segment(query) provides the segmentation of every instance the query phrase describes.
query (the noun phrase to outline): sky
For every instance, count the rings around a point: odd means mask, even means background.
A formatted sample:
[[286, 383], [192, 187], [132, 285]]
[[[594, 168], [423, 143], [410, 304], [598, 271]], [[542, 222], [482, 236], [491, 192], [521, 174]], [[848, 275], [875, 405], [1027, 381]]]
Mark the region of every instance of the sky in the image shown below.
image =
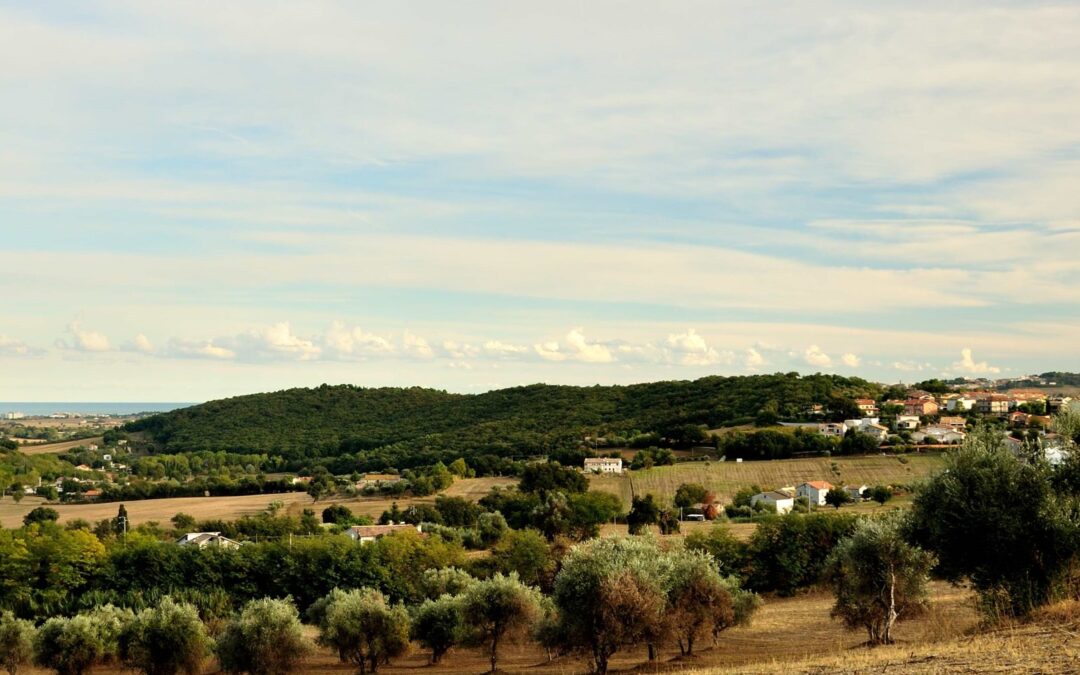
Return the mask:
[[0, 400], [200, 400], [330, 382], [375, 386], [421, 385], [468, 393], [528, 383], [606, 384], [783, 371], [828, 372], [892, 383], [943, 376], [1000, 377], [1080, 366], [1080, 5], [1031, 2], [389, 2], [46, 2], [0, 2], [0, 379]]

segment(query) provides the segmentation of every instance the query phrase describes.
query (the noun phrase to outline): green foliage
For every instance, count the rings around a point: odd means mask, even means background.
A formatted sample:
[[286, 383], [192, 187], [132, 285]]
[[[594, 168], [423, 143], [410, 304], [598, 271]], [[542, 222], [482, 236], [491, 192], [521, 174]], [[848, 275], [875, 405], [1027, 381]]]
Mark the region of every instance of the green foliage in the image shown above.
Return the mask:
[[33, 643], [35, 632], [32, 622], [16, 618], [10, 611], [3, 611], [0, 615], [0, 665], [6, 670], [9, 675], [17, 675], [18, 669], [31, 661], [33, 654]]
[[433, 600], [445, 595], [455, 596], [461, 594], [477, 580], [462, 569], [454, 567], [448, 567], [440, 569], [429, 569], [424, 571], [420, 584], [424, 599]]
[[653, 494], [648, 494], [643, 497], [633, 497], [631, 509], [627, 517], [628, 529], [630, 534], [639, 534], [649, 526], [660, 522], [661, 510]]
[[396, 467], [422, 466], [464, 458], [480, 474], [498, 471], [501, 465], [490, 458], [543, 455], [556, 450], [577, 448], [582, 437], [600, 432], [629, 438], [643, 432], [661, 432], [682, 443], [678, 430], [692, 426], [713, 428], [752, 417], [769, 401], [776, 401], [780, 417], [796, 418], [813, 403], [821, 403], [838, 394], [849, 397], [876, 396], [881, 387], [856, 378], [790, 373], [744, 377], [708, 377], [693, 381], [672, 381], [628, 386], [584, 387], [537, 385], [493, 391], [477, 395], [462, 395], [417, 388], [366, 389], [352, 386], [325, 386], [224, 399], [143, 419], [129, 425], [127, 431], [146, 431], [169, 453], [204, 451], [263, 452], [284, 458], [287, 465], [298, 468], [320, 457], [338, 473]]
[[321, 514], [323, 523], [347, 525], [353, 523], [353, 513], [349, 508], [341, 504], [334, 504], [324, 509]]
[[963, 446], [946, 457], [946, 468], [918, 491], [913, 502], [912, 533], [915, 541], [937, 554], [940, 561], [938, 571], [951, 580], [969, 579], [982, 598], [986, 611], [1021, 616], [1057, 597], [1064, 590], [1065, 576], [1079, 549], [1076, 495], [1055, 490], [1053, 470], [1041, 462], [1025, 462], [1003, 447], [1000, 435], [990, 429], [970, 433]]
[[202, 664], [210, 650], [211, 644], [205, 627], [195, 607], [191, 604], [175, 602], [171, 597], [165, 597], [155, 607], [142, 610], [121, 630], [119, 637], [119, 654], [126, 666], [149, 675], [175, 675], [179, 673], [193, 674], [199, 672]]
[[297, 663], [312, 650], [312, 646], [304, 635], [295, 605], [289, 600], [267, 599], [250, 601], [238, 616], [227, 625], [217, 641], [216, 652], [222, 669], [228, 673], [248, 673], [252, 675], [284, 675], [295, 671]]
[[730, 575], [742, 575], [744, 567], [747, 563], [747, 545], [734, 536], [728, 528], [721, 525], [715, 525], [707, 530], [697, 530], [686, 536], [684, 543], [685, 547], [689, 550], [706, 552], [710, 555], [722, 573]]
[[748, 544], [747, 555], [749, 560], [747, 578], [749, 588], [759, 592], [773, 591], [783, 596], [791, 595], [797, 590], [817, 583], [820, 579], [828, 556], [839, 541], [854, 532], [856, 517], [832, 514], [792, 515], [781, 518], [773, 518], [759, 523]]
[[462, 621], [461, 600], [451, 595], [443, 595], [437, 598], [425, 600], [416, 610], [412, 622], [412, 637], [425, 647], [431, 650], [430, 663], [435, 664], [439, 663], [446, 652], [456, 645], [463, 630]]
[[37, 665], [55, 670], [60, 675], [81, 675], [108, 656], [107, 646], [98, 621], [87, 615], [80, 615], [70, 618], [53, 617], [49, 619], [38, 629], [34, 642], [34, 659]]
[[682, 483], [676, 490], [673, 501], [676, 506], [684, 508], [688, 508], [705, 500], [707, 493], [705, 487], [697, 483]]
[[623, 647], [647, 644], [652, 655], [661, 642], [673, 638], [678, 640], [684, 654], [692, 653], [694, 642], [741, 621], [745, 622], [758, 605], [757, 597], [739, 590], [737, 582], [721, 577], [714, 560], [704, 551], [687, 549], [661, 550], [654, 539], [642, 537], [593, 539], [572, 549], [565, 559], [555, 582], [553, 597], [556, 608], [555, 625], [546, 625], [542, 636], [549, 645], [589, 654], [595, 673], [606, 673], [610, 657]]
[[491, 578], [471, 585], [461, 596], [461, 607], [463, 624], [466, 628], [466, 639], [468, 643], [485, 647], [489, 654], [492, 674], [498, 669], [499, 645], [527, 634], [539, 616], [541, 597], [538, 591], [521, 583], [517, 575], [513, 573], [509, 575], [497, 574]]
[[526, 465], [521, 473], [521, 478], [518, 488], [522, 493], [536, 493], [542, 495], [555, 491], [566, 493], [581, 493], [588, 490], [588, 479], [579, 471], [573, 468], [565, 467], [553, 462], [535, 462]]
[[892, 489], [884, 485], [876, 485], [869, 489], [869, 498], [881, 505], [892, 499], [893, 495]]
[[852, 498], [844, 488], [836, 486], [838, 487], [833, 487], [826, 493], [825, 500], [826, 504], [838, 509], [843, 505], [851, 502]]
[[543, 588], [549, 588], [552, 582], [555, 566], [555, 562], [549, 544], [542, 534], [535, 530], [528, 529], [511, 531], [493, 548], [490, 561], [495, 571], [508, 575], [515, 575], [528, 585]]
[[55, 522], [59, 519], [59, 512], [55, 509], [48, 507], [40, 506], [34, 508], [25, 515], [23, 519], [24, 526], [28, 526], [36, 523]]
[[892, 628], [897, 621], [908, 619], [921, 613], [927, 606], [929, 573], [935, 563], [933, 555], [910, 544], [904, 538], [900, 520], [896, 517], [882, 520], [861, 519], [852, 535], [840, 541], [830, 556], [826, 566], [826, 575], [837, 597], [831, 616], [841, 618], [849, 628], [867, 630], [870, 645], [892, 644]]
[[403, 605], [389, 606], [384, 595], [372, 589], [358, 589], [346, 592], [339, 592], [330, 599], [321, 622], [319, 643], [334, 649], [348, 661], [358, 666], [361, 674], [369, 670], [374, 674], [381, 664], [406, 652], [409, 645], [409, 617]]

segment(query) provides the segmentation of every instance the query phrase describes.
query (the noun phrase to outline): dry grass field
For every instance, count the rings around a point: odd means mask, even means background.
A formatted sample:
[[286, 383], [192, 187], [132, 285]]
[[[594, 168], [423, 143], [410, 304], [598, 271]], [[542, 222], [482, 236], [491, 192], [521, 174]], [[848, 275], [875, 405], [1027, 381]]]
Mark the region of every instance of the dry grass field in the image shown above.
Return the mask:
[[793, 486], [808, 480], [825, 480], [835, 484], [908, 484], [930, 476], [941, 468], [941, 457], [937, 452], [896, 456], [879, 455], [852, 457], [811, 458], [746, 462], [690, 462], [627, 473], [622, 476], [595, 476], [591, 478], [593, 488], [615, 493], [629, 506], [631, 496], [651, 493], [664, 500], [670, 500], [681, 483], [700, 483], [715, 494], [721, 503], [727, 503], [738, 490], [755, 484], [765, 489]]
[[[978, 625], [969, 592], [941, 583], [933, 584], [934, 602], [927, 615], [898, 626], [898, 646], [871, 650], [862, 647], [863, 634], [846, 630], [828, 616], [833, 599], [826, 593], [813, 593], [785, 599], [768, 599], [750, 626], [732, 629], [721, 634], [715, 644], [703, 644], [692, 658], [680, 658], [673, 646], [663, 650], [657, 662], [649, 665], [644, 646], [620, 652], [612, 659], [612, 671], [741, 673], [746, 672], [864, 672], [859, 664], [867, 663], [866, 672], [883, 672], [878, 664], [914, 652], [921, 654], [949, 653], [959, 646], [982, 637], [964, 637]], [[428, 665], [425, 652], [416, 646], [410, 654], [379, 670], [387, 675], [403, 675], [420, 672], [430, 675], [485, 672], [488, 668], [486, 653], [472, 649], [454, 649], [436, 666]], [[561, 657], [549, 662], [542, 650], [530, 645], [508, 645], [501, 650], [500, 671], [507, 673], [535, 673], [539, 675], [583, 674], [588, 671], [587, 663], [579, 657]], [[327, 674], [357, 672], [325, 650], [319, 650], [304, 662], [296, 672]], [[835, 670], [819, 670], [815, 663], [831, 664]], [[211, 661], [202, 673], [218, 672]], [[110, 669], [95, 669], [94, 673], [119, 673]], [[1019, 642], [1011, 647], [1014, 665]], [[45, 671], [19, 670], [37, 674]], [[1041, 672], [1067, 672], [1046, 669]], [[843, 667], [850, 663], [858, 669]]]
[[37, 455], [54, 453], [62, 453], [80, 446], [87, 446], [91, 444], [100, 445], [104, 444], [102, 436], [49, 443], [36, 443], [23, 445], [19, 449], [24, 455]]
[[[313, 505], [311, 498], [303, 492], [225, 497], [198, 497], [143, 500], [124, 502], [132, 525], [153, 521], [166, 524], [173, 515], [180, 512], [186, 513], [198, 519], [221, 519], [230, 520], [264, 511], [271, 502], [281, 501], [288, 513], [299, 514], [303, 508], [315, 508], [317, 513], [331, 503], [345, 504], [356, 514], [368, 515], [376, 518], [389, 508], [394, 500], [381, 497], [362, 497], [347, 499], [325, 499]], [[60, 513], [60, 522], [80, 518], [93, 522], [101, 519], [115, 517], [119, 503], [92, 503], [88, 504], [49, 504]], [[517, 479], [489, 477], [457, 480], [444, 494], [478, 500], [496, 485], [513, 485]], [[27, 497], [17, 504], [9, 498], [0, 499], [0, 525], [9, 528], [21, 526], [23, 516], [33, 508], [46, 503], [41, 498]], [[401, 508], [413, 503], [434, 502], [434, 496], [420, 499], [396, 499]]]

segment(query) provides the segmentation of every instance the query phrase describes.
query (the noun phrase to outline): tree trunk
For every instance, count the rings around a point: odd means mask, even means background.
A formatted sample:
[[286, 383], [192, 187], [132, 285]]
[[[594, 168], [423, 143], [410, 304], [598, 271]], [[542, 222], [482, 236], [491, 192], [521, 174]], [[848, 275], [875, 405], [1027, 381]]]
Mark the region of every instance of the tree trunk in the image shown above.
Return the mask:
[[648, 646], [648, 659], [650, 662], [656, 660], [657, 656], [657, 651], [655, 645], [650, 643]]
[[892, 644], [892, 638], [891, 632], [898, 615], [896, 608], [895, 592], [896, 582], [895, 572], [890, 565], [890, 573], [889, 577], [890, 581], [889, 592], [890, 592], [888, 613], [883, 630], [882, 641], [886, 644]]
[[684, 655], [688, 656], [692, 656], [693, 645], [694, 639], [692, 635], [687, 637], [687, 643], [686, 650]]
[[492, 639], [490, 656], [491, 670], [492, 673], [496, 672], [497, 668], [497, 654], [498, 638], [497, 636]]

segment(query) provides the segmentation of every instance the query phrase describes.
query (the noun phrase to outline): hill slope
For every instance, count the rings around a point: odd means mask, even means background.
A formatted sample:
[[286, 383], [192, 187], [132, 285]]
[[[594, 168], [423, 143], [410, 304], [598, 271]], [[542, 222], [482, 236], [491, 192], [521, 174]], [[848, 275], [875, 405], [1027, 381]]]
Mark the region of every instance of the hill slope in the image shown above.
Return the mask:
[[371, 469], [381, 464], [403, 467], [480, 454], [519, 457], [575, 447], [585, 434], [671, 433], [685, 424], [719, 426], [749, 419], [767, 406], [784, 416], [796, 416], [812, 403], [827, 403], [837, 397], [873, 396], [880, 392], [880, 386], [860, 379], [826, 375], [800, 376], [793, 373], [739, 377], [708, 377], [693, 381], [670, 381], [627, 386], [586, 387], [534, 385], [468, 395], [418, 388], [363, 388], [345, 385], [289, 390], [224, 399], [147, 418], [129, 425], [128, 430], [149, 432], [164, 452], [212, 451], [265, 452], [295, 459], [349, 455]]

